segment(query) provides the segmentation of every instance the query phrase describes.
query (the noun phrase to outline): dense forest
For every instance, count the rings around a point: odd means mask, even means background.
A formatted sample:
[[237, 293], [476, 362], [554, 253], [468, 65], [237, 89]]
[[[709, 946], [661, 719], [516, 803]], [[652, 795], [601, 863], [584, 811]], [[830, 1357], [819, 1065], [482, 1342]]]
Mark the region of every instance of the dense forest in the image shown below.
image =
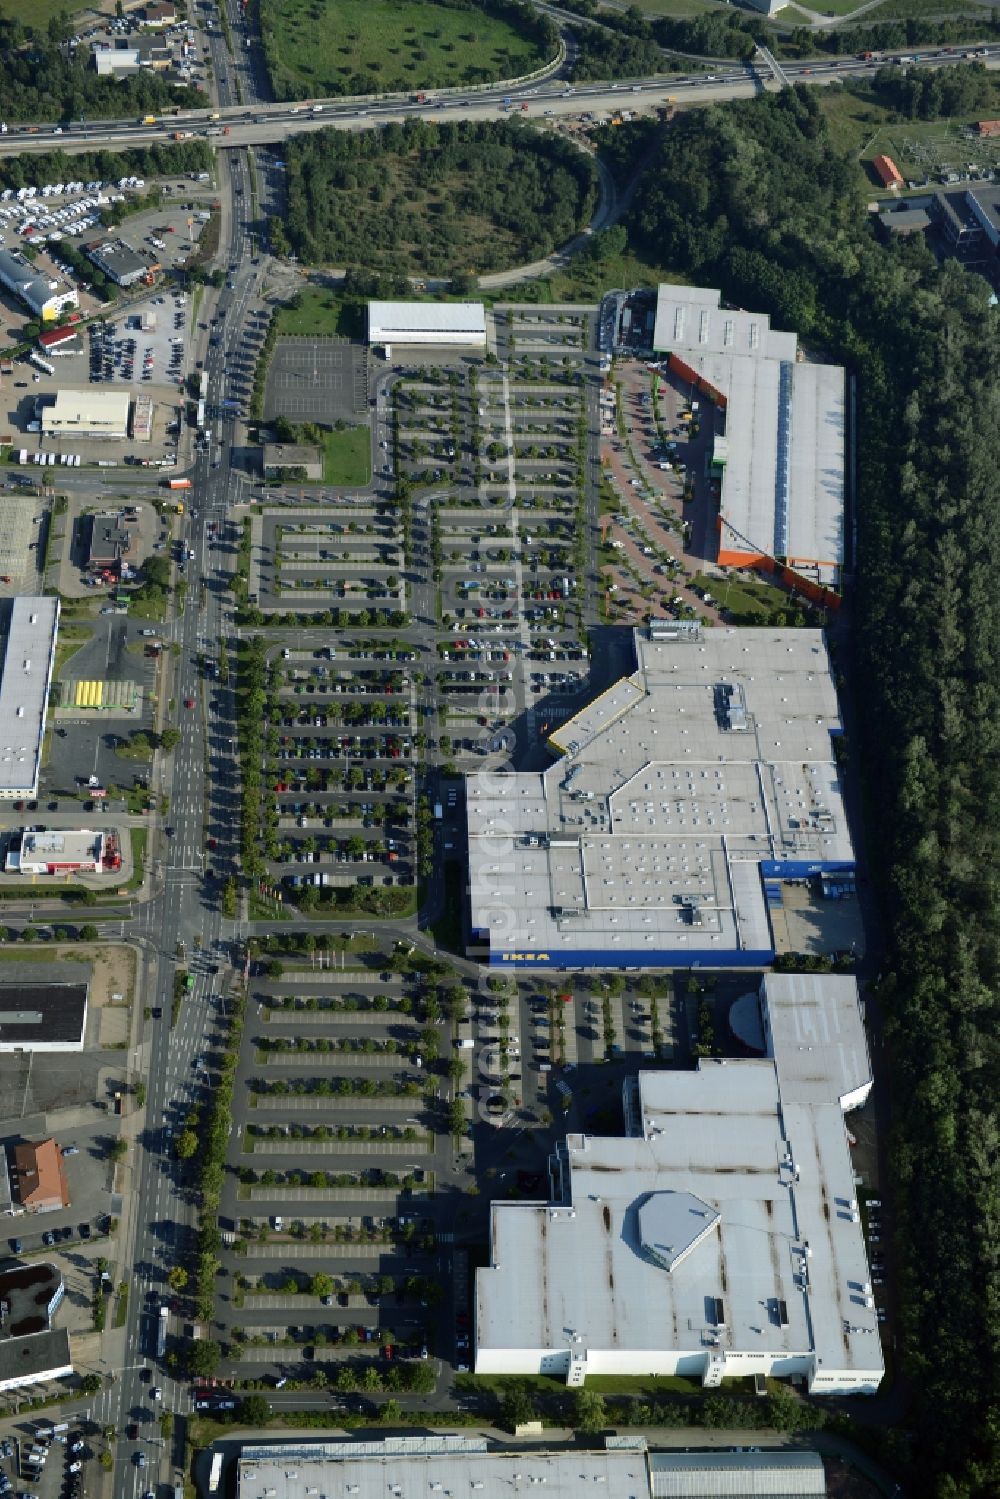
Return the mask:
[[597, 198], [596, 173], [591, 159], [568, 142], [512, 122], [468, 124], [413, 121], [355, 134], [331, 129], [290, 139], [287, 149], [288, 212], [283, 235], [302, 261], [377, 271], [446, 274], [454, 269], [486, 271], [537, 259], [588, 222]]
[[57, 122], [87, 118], [121, 118], [176, 106], [186, 108], [203, 106], [209, 101], [197, 88], [173, 85], [151, 70], [142, 69], [121, 79], [98, 77], [89, 52], [83, 45], [73, 50], [68, 45], [73, 29], [65, 12], [51, 19], [45, 32], [24, 26], [21, 21], [0, 14], [0, 118], [6, 122], [29, 121]]
[[[891, 1196], [898, 1226], [899, 1300], [912, 1492], [948, 1499], [995, 1499], [1000, 1490], [1000, 1357], [1000, 1142], [998, 1077], [1000, 1016], [1000, 556], [996, 476], [1000, 439], [1000, 338], [987, 284], [949, 261], [939, 267], [920, 239], [883, 245], [870, 234], [856, 190], [856, 166], [833, 153], [814, 92], [797, 90], [680, 117], [633, 211], [630, 230], [639, 247], [741, 305], [765, 308], [857, 374], [859, 386], [859, 497], [853, 688], [862, 752], [860, 760], [885, 921], [882, 969], [876, 992], [892, 1069]], [[897, 1432], [886, 1445], [900, 1457], [907, 1443]]]
[[892, 66], [879, 69], [867, 89], [878, 101], [910, 119], [963, 118], [979, 111], [990, 112], [1000, 106], [1000, 88], [994, 74], [989, 73], [981, 63], [964, 63], [925, 71], [913, 71]]

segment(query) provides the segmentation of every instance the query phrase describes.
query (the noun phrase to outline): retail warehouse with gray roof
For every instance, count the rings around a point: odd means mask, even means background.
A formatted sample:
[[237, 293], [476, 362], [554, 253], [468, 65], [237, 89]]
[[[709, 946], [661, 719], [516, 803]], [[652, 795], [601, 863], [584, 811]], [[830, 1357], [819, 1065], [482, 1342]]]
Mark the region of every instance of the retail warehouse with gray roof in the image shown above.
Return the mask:
[[475, 1373], [561, 1376], [573, 1387], [592, 1375], [687, 1376], [711, 1387], [732, 1376], [802, 1377], [813, 1395], [874, 1394], [883, 1376], [881, 1344], [844, 1113], [865, 1103], [872, 1086], [871, 1068], [854, 978], [766, 976], [759, 994], [766, 1050], [760, 1058], [702, 1060], [694, 1071], [645, 1072], [624, 1082], [625, 1138], [569, 1134], [552, 1160], [552, 1201], [492, 1204], [490, 1263], [476, 1274]]
[[14, 598], [9, 616], [0, 679], [0, 800], [36, 796], [38, 787], [49, 692], [55, 655], [60, 607], [58, 598], [43, 596], [27, 596]]
[[776, 949], [767, 906], [783, 880], [854, 873], [854, 857], [833, 745], [842, 725], [825, 640], [818, 630], [701, 628], [655, 624], [635, 632], [637, 667], [552, 733], [548, 743], [558, 761], [542, 771], [478, 774], [467, 777], [471, 957], [503, 967], [761, 967], [773, 962]]

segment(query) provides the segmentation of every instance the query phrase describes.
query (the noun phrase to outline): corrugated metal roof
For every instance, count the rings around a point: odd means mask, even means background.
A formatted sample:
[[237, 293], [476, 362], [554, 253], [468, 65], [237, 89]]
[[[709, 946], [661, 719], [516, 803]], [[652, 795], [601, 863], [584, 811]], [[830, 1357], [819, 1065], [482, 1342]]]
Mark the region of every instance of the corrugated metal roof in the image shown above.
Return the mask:
[[651, 1453], [650, 1460], [653, 1499], [825, 1499], [826, 1483], [822, 1459], [816, 1453], [731, 1452], [727, 1453]]

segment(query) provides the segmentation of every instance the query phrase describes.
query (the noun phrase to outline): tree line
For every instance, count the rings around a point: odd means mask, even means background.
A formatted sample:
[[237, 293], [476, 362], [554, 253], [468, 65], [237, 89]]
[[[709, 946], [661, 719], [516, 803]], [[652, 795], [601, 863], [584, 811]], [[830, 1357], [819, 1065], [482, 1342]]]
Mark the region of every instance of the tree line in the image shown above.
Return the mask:
[[[982, 9], [971, 15], [940, 19], [878, 20], [817, 31], [801, 26], [787, 33], [774, 30], [763, 15], [741, 12], [729, 7], [687, 17], [651, 16], [634, 4], [618, 12], [598, 5], [597, 0], [562, 0], [561, 8], [585, 18], [598, 18], [607, 42], [613, 31], [647, 45], [622, 52], [609, 46], [610, 59], [633, 57], [635, 65], [620, 73], [607, 72], [602, 76], [624, 76], [637, 71], [687, 71], [690, 65], [684, 56], [660, 56], [657, 64], [639, 68], [640, 59], [650, 63], [653, 56], [647, 44], [689, 56], [749, 62], [759, 41], [764, 41], [778, 57], [811, 57], [821, 54], [849, 55], [863, 51], [881, 51], [972, 42], [1000, 37], [1000, 11]], [[582, 79], [600, 76], [590, 70], [601, 32], [596, 28], [580, 28], [582, 54], [577, 75]]]
[[116, 182], [127, 176], [149, 179], [210, 171], [214, 168], [214, 152], [203, 139], [186, 142], [120, 150], [96, 150], [71, 154], [58, 150], [30, 155], [26, 153], [0, 158], [0, 188], [16, 190], [26, 186], [81, 180]]
[[446, 274], [454, 266], [489, 270], [543, 255], [587, 223], [597, 198], [596, 174], [590, 158], [557, 136], [535, 132], [508, 120], [476, 124], [412, 121], [358, 133], [328, 130], [291, 139], [286, 150], [288, 201], [285, 235], [301, 260], [398, 274], [412, 270]]
[[919, 238], [883, 244], [872, 234], [857, 193], [856, 165], [834, 152], [814, 91], [799, 88], [681, 117], [665, 139], [628, 222], [636, 246], [700, 284], [719, 285], [733, 304], [764, 309], [848, 367], [858, 378], [858, 487], [855, 630], [848, 649], [877, 888], [883, 907], [885, 946], [875, 996], [890, 1062], [892, 1109], [890, 1188], [898, 1226], [900, 1352], [909, 1402], [903, 1428], [885, 1433], [884, 1455], [907, 1458], [910, 1492], [942, 1499], [993, 1499], [1000, 1490], [1000, 1266], [1000, 1127], [997, 1086], [1000, 1043], [1000, 532], [996, 524], [996, 466], [1000, 443], [1000, 338], [988, 284], [950, 260], [939, 264]]
[[7, 121], [66, 121], [84, 118], [118, 118], [175, 107], [195, 108], [207, 105], [206, 96], [196, 87], [174, 85], [161, 75], [145, 68], [120, 77], [99, 77], [87, 47], [71, 45], [73, 29], [67, 14], [63, 11], [50, 19], [45, 30], [21, 23], [21, 19], [0, 15], [0, 119]]

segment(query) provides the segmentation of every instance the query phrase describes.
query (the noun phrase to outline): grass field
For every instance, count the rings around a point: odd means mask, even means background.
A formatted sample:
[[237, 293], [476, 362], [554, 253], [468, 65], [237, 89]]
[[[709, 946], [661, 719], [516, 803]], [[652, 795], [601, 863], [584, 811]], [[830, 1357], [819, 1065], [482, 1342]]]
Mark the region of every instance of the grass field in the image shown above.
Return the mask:
[[371, 434], [367, 425], [324, 432], [324, 463], [323, 482], [330, 485], [345, 486], [359, 486], [367, 484], [370, 478], [370, 460]]
[[40, 32], [44, 32], [50, 19], [64, 11], [72, 15], [81, 13], [84, 8], [64, 3], [60, 0], [4, 0], [3, 11], [5, 18], [12, 20], [16, 19]]
[[485, 82], [526, 74], [546, 61], [532, 42], [503, 21], [482, 12], [441, 7], [423, 0], [301, 0], [263, 0], [262, 19], [276, 96], [306, 91], [320, 95], [392, 92]]
[[717, 603], [739, 622], [744, 624], [765, 623], [772, 611], [789, 609], [793, 607], [788, 596], [784, 591], [765, 582], [746, 581], [735, 578], [714, 578], [699, 574], [693, 580], [692, 586], [710, 593]]
[[857, 156], [860, 160], [865, 192], [870, 194], [877, 181], [865, 164], [881, 153], [889, 153], [906, 179], [919, 180], [929, 175], [933, 180], [948, 170], [966, 170], [971, 163], [990, 170], [1000, 166], [1000, 140], [980, 142], [965, 134], [965, 127], [980, 118], [1000, 110], [1000, 87], [998, 83], [993, 109], [979, 111], [969, 118], [928, 121], [900, 121], [893, 112], [848, 87], [819, 90], [817, 95], [821, 109], [827, 120], [835, 147], [845, 154]]
[[489, 294], [486, 300], [503, 301], [512, 300], [544, 304], [581, 301], [599, 302], [607, 288], [655, 285], [661, 281], [685, 282], [686, 278], [675, 270], [653, 265], [640, 256], [627, 252], [620, 256], [611, 256], [595, 262], [582, 255], [575, 256], [565, 268], [543, 279], [524, 281]]
[[297, 307], [282, 307], [276, 315], [277, 334], [293, 336], [336, 336], [358, 339], [364, 336], [364, 309], [361, 303], [346, 300], [336, 292], [319, 286], [307, 285], [296, 295], [301, 304]]

